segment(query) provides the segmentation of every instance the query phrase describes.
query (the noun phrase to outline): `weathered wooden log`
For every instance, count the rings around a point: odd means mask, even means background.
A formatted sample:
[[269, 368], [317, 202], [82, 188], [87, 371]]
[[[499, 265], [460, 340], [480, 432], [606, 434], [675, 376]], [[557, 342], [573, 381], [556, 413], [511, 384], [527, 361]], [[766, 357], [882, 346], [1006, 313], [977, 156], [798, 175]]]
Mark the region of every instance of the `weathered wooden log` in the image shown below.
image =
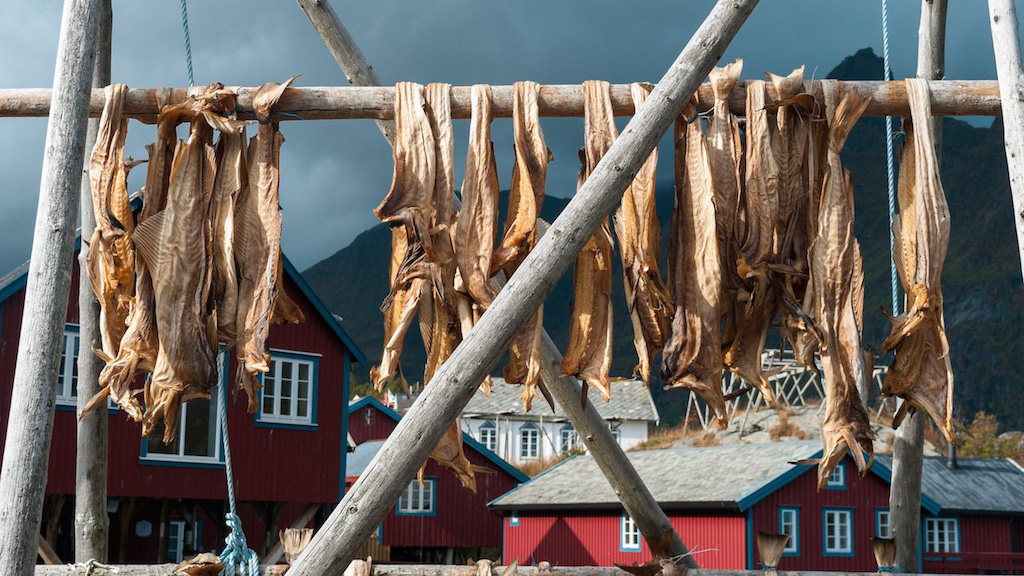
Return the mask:
[[352, 487], [289, 572], [295, 576], [327, 575], [347, 566], [356, 551], [384, 517], [440, 439], [447, 426], [460, 413], [515, 334], [538, 307], [588, 239], [617, 202], [639, 168], [680, 113], [683, 105], [711, 70], [758, 0], [720, 0], [588, 179], [467, 336], [439, 370], [364, 472]]
[[[298, 87], [287, 90], [274, 110], [281, 121], [336, 119], [393, 119], [394, 87]], [[1001, 116], [999, 87], [995, 81], [945, 80], [930, 83], [933, 113], [942, 116], [977, 115], [984, 116]], [[903, 81], [849, 81], [839, 83], [841, 93], [852, 90], [871, 98], [865, 116], [910, 115]], [[581, 85], [541, 85], [539, 97], [539, 115], [546, 117], [582, 117], [584, 96]], [[42, 117], [48, 114], [50, 93], [49, 89], [0, 89], [0, 117]], [[125, 116], [147, 122], [154, 122], [157, 114], [157, 92], [158, 88], [138, 88], [128, 91], [124, 112]], [[611, 86], [613, 109], [616, 116], [634, 115], [634, 109], [628, 83]], [[512, 86], [492, 86], [493, 116], [509, 118], [512, 112]], [[452, 118], [467, 119], [471, 116], [470, 86], [454, 86], [452, 90]], [[730, 96], [730, 108], [735, 114], [745, 114], [746, 82], [741, 82]], [[92, 95], [89, 114], [99, 117], [106, 97], [103, 91], [97, 89]], [[238, 102], [241, 109], [250, 110], [254, 87], [236, 87], [239, 94]], [[700, 105], [702, 110], [710, 109], [714, 103], [709, 84], [699, 86]], [[172, 103], [187, 98], [187, 89], [177, 88], [172, 90]], [[820, 82], [809, 84], [820, 102], [822, 98]], [[775, 102], [774, 88], [769, 86], [768, 106]]]
[[989, 0], [990, 20], [1002, 105], [1005, 112], [1004, 125], [1004, 141], [1009, 171], [1014, 218], [1022, 270], [1024, 276], [1024, 70], [1022, 63], [1018, 18], [1013, 0]]
[[28, 576], [33, 573], [36, 558], [56, 395], [56, 381], [72, 275], [73, 247], [76, 225], [94, 56], [94, 43], [99, 7], [99, 0], [65, 0], [53, 82], [52, 111], [47, 127], [40, 188], [17, 359], [0, 481], [0, 564], [5, 574]]
[[[108, 561], [107, 459], [107, 411], [99, 409], [84, 415], [78, 422], [77, 436], [75, 505], [74, 517], [75, 561], [82, 562], [92, 559], [101, 562]], [[80, 267], [78, 300], [80, 351], [78, 358], [77, 413], [82, 412], [90, 400], [99, 390], [98, 378], [104, 364], [100, 358], [90, 352], [93, 347], [99, 347], [101, 338], [99, 326], [100, 308], [88, 277], [87, 266], [89, 246], [82, 241], [79, 259]], [[112, 15], [111, 0], [100, 0], [101, 8], [95, 45], [95, 57], [92, 86], [98, 88], [110, 84]], [[99, 119], [89, 119], [85, 150], [84, 167], [81, 182], [80, 212], [81, 216], [81, 239], [91, 239], [95, 227], [89, 171], [90, 157], [97, 138]]]

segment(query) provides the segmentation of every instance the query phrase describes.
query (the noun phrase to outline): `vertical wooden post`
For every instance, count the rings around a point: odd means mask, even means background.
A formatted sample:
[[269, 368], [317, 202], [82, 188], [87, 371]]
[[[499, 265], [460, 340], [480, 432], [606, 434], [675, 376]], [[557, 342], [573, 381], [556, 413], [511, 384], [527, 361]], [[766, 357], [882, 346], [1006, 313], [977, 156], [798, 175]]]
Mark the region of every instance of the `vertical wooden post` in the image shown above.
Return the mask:
[[1024, 275], [1024, 69], [1022, 63], [1018, 18], [1013, 0], [989, 0], [990, 21], [1003, 111], [1004, 140], [1009, 171], [1015, 224], [1022, 270]]
[[[77, 441], [75, 510], [74, 521], [76, 562], [85, 562], [91, 559], [105, 563], [108, 559], [107, 466], [107, 410], [97, 408], [78, 420]], [[87, 264], [89, 248], [85, 241], [91, 238], [95, 226], [89, 172], [90, 155], [97, 138], [99, 118], [92, 118], [88, 123], [80, 201], [81, 233], [79, 292], [78, 296], [80, 351], [78, 361], [77, 401], [79, 414], [99, 389], [98, 378], [104, 364], [91, 350], [100, 343], [99, 318], [99, 305], [88, 277]], [[92, 88], [102, 88], [110, 83], [112, 16], [111, 0], [100, 0], [100, 11], [95, 48], [95, 57]]]
[[343, 571], [365, 539], [381, 521], [445, 432], [446, 425], [457, 417], [513, 337], [549, 293], [595, 229], [606, 218], [655, 146], [679, 115], [682, 108], [718, 60], [758, 0], [720, 0], [584, 184], [471, 331], [440, 369], [369, 465], [291, 569], [292, 576], [324, 575]]
[[[891, 536], [896, 542], [895, 567], [906, 572], [918, 572], [920, 568], [918, 552], [921, 508], [921, 495], [925, 414], [917, 413], [906, 418], [896, 431], [893, 449], [894, 453], [892, 475], [890, 487], [890, 516]], [[929, 80], [936, 80], [944, 78], [944, 56], [947, 0], [923, 0], [919, 34], [917, 76]], [[942, 117], [933, 118], [937, 158], [941, 158]]]
[[47, 129], [40, 188], [10, 411], [0, 479], [0, 564], [6, 574], [30, 576], [34, 570], [54, 413], [57, 373], [71, 281], [73, 250], [94, 56], [98, 0], [65, 0], [53, 84], [52, 99]]

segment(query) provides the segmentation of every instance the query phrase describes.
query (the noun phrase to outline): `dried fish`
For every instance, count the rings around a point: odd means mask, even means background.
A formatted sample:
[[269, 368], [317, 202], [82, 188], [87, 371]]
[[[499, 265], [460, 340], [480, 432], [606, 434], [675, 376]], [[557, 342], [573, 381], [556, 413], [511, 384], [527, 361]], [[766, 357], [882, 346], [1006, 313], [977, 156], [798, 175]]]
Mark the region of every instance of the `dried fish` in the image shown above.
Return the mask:
[[[606, 401], [610, 400], [610, 382], [608, 377], [611, 361], [612, 325], [611, 284], [613, 244], [607, 218], [589, 239], [576, 258], [573, 274], [574, 290], [569, 343], [561, 364], [563, 374], [578, 376], [584, 382], [583, 395], [585, 401], [588, 385], [597, 388]], [[609, 83], [602, 81], [585, 81], [584, 85], [585, 99], [585, 148], [580, 152], [581, 166], [578, 183], [580, 187], [612, 144], [617, 134], [612, 111]]]
[[663, 354], [661, 375], [669, 384], [666, 388], [683, 387], [696, 391], [714, 412], [722, 429], [728, 424], [722, 385], [723, 363], [720, 327], [722, 286], [722, 278], [716, 226], [715, 200], [716, 196], [707, 144], [698, 119], [688, 124], [686, 119], [695, 116], [697, 103], [694, 97], [675, 124], [676, 202], [673, 214], [670, 264], [673, 268], [672, 298], [675, 306], [671, 335]]
[[901, 282], [908, 296], [909, 308], [897, 318], [890, 318], [893, 330], [881, 347], [883, 353], [895, 350], [896, 355], [887, 372], [882, 388], [883, 394], [900, 396], [905, 399], [892, 424], [897, 427], [908, 411], [922, 410], [932, 419], [950, 443], [954, 442], [953, 417], [953, 376], [944, 324], [941, 273], [948, 246], [950, 230], [950, 215], [940, 177], [934, 139], [929, 89], [926, 80], [907, 78], [906, 83], [912, 118], [903, 125], [907, 136], [900, 168], [899, 197], [900, 216], [892, 223], [896, 244], [894, 257]]
[[128, 89], [126, 85], [118, 84], [105, 87], [106, 100], [101, 118], [95, 146], [90, 160], [89, 173], [96, 227], [89, 243], [87, 268], [94, 293], [101, 304], [99, 328], [101, 335], [103, 356], [108, 359], [116, 357], [124, 333], [134, 294], [135, 284], [134, 256], [130, 239], [134, 230], [134, 220], [127, 191], [127, 171], [124, 160], [124, 148], [127, 131], [127, 117], [123, 116], [124, 101]]
[[818, 488], [823, 488], [833, 470], [849, 451], [861, 473], [865, 473], [870, 464], [864, 457], [865, 452], [872, 459], [872, 435], [867, 414], [858, 391], [867, 386], [870, 371], [861, 343], [863, 295], [863, 270], [859, 244], [853, 234], [854, 212], [853, 188], [850, 173], [841, 163], [840, 153], [850, 131], [865, 109], [869, 101], [852, 92], [846, 94], [836, 107], [838, 95], [834, 81], [823, 81], [829, 117], [828, 165], [824, 179], [818, 218], [818, 231], [811, 247], [811, 273], [814, 283], [815, 317], [821, 336], [820, 345], [823, 379], [827, 388], [825, 413], [821, 426], [824, 450], [818, 465]]
[[241, 125], [236, 129], [221, 133], [216, 146], [216, 171], [211, 209], [211, 220], [213, 228], [213, 251], [212, 296], [217, 314], [218, 337], [221, 342], [233, 343], [236, 335], [238, 296], [238, 280], [235, 263], [235, 212], [236, 202], [241, 191], [247, 187], [248, 174], [245, 126]]
[[[648, 385], [653, 357], [663, 348], [668, 339], [672, 308], [670, 296], [661, 278], [658, 261], [661, 238], [660, 224], [656, 208], [656, 182], [657, 150], [655, 150], [642, 165], [632, 183], [624, 193], [621, 206], [614, 216], [615, 230], [618, 239], [622, 261], [625, 293], [633, 330], [633, 339], [639, 362], [634, 370]], [[630, 86], [635, 108], [639, 108], [645, 100], [651, 89], [649, 85], [635, 83]]]

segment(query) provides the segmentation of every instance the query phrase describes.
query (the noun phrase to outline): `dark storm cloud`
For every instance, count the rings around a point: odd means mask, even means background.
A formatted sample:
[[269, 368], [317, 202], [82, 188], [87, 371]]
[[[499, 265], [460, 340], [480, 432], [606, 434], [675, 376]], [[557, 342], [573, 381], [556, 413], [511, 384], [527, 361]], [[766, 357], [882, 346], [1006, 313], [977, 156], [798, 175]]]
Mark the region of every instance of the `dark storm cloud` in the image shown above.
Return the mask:
[[[336, 2], [332, 3], [386, 84], [398, 81], [507, 84], [525, 78], [544, 83], [577, 83], [594, 77], [614, 82], [657, 81], [711, 7], [711, 0], [663, 0], [629, 3], [595, 0], [586, 2], [449, 0], [425, 2], [404, 1]], [[283, 126], [282, 204], [285, 210], [284, 249], [302, 269], [349, 243], [355, 235], [377, 222], [371, 211], [387, 191], [391, 175], [390, 150], [370, 121], [289, 122]], [[189, 4], [196, 83], [219, 81], [229, 85], [253, 85], [302, 73], [297, 85], [340, 85], [346, 82], [298, 6], [290, 0], [213, 2], [192, 0]], [[725, 58], [744, 57], [744, 77], [757, 78], [766, 70], [783, 73], [805, 63], [808, 76], [822, 77], [845, 56], [869, 45], [881, 54], [880, 10], [878, 1], [787, 0], [761, 3], [729, 49]], [[113, 80], [137, 87], [187, 85], [177, 0], [115, 1]], [[29, 253], [45, 129], [44, 120], [0, 119], [1, 228], [6, 241], [0, 246], [0, 274], [23, 261]], [[52, 0], [0, 21], [0, 87], [47, 87], [52, 80], [61, 4]], [[995, 73], [984, 2], [952, 2], [949, 11], [947, 74], [950, 78], [993, 78]], [[545, 132], [556, 159], [550, 171], [549, 194], [568, 197], [574, 191], [582, 123], [579, 119], [545, 120]], [[890, 34], [894, 73], [900, 78], [915, 71], [919, 1], [890, 1]], [[506, 187], [512, 162], [510, 122], [496, 121], [493, 136]], [[153, 138], [152, 128], [131, 124], [128, 153], [144, 158], [143, 145]], [[461, 181], [467, 122], [456, 123], [457, 181]], [[132, 186], [139, 187], [144, 176], [142, 168], [132, 175]]]

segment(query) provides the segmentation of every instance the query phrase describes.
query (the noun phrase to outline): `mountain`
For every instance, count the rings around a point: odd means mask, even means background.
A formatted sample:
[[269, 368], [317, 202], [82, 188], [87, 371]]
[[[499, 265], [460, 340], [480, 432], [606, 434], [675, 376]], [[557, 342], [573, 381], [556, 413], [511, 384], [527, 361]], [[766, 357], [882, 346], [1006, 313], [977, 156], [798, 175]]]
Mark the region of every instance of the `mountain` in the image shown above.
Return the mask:
[[[1024, 387], [1019, 386], [1019, 375], [1024, 373], [1024, 324], [1015, 320], [1024, 317], [1024, 302], [1000, 120], [985, 129], [951, 118], [944, 119], [942, 175], [951, 213], [951, 239], [943, 276], [946, 321], [956, 382], [957, 416], [969, 420], [977, 410], [984, 410], [1012, 428], [1024, 427], [1024, 414], [1014, 407], [1024, 405]], [[844, 148], [844, 162], [853, 175], [856, 203], [855, 232], [861, 244], [866, 276], [865, 345], [875, 349], [888, 333], [888, 324], [881, 309], [891, 309], [890, 272], [884, 118], [864, 118], [859, 122]], [[383, 345], [383, 317], [378, 307], [386, 294], [390, 236], [387, 226], [378, 225], [361, 234], [349, 245], [304, 272], [304, 276], [331, 310], [343, 318], [343, 325], [374, 363]], [[613, 274], [615, 335], [613, 342], [613, 376], [628, 376], [636, 362], [630, 323], [624, 302], [620, 264], [616, 256]], [[545, 303], [545, 327], [563, 351], [567, 342], [572, 294], [571, 269], [560, 281]], [[845, 59], [828, 76], [834, 79], [882, 79], [882, 60], [867, 48]], [[418, 330], [411, 329], [401, 361], [408, 379], [415, 382], [422, 373], [425, 357]], [[678, 421], [685, 406], [685, 391], [663, 391], [661, 382], [651, 383], [664, 422]], [[666, 239], [673, 201], [671, 183], [659, 185], [658, 209]], [[565, 198], [547, 197], [541, 215], [551, 222], [568, 202]], [[671, 174], [671, 159], [662, 157], [659, 168], [663, 180]], [[363, 366], [359, 377], [364, 378], [370, 366]], [[508, 197], [502, 194], [502, 211]]]

